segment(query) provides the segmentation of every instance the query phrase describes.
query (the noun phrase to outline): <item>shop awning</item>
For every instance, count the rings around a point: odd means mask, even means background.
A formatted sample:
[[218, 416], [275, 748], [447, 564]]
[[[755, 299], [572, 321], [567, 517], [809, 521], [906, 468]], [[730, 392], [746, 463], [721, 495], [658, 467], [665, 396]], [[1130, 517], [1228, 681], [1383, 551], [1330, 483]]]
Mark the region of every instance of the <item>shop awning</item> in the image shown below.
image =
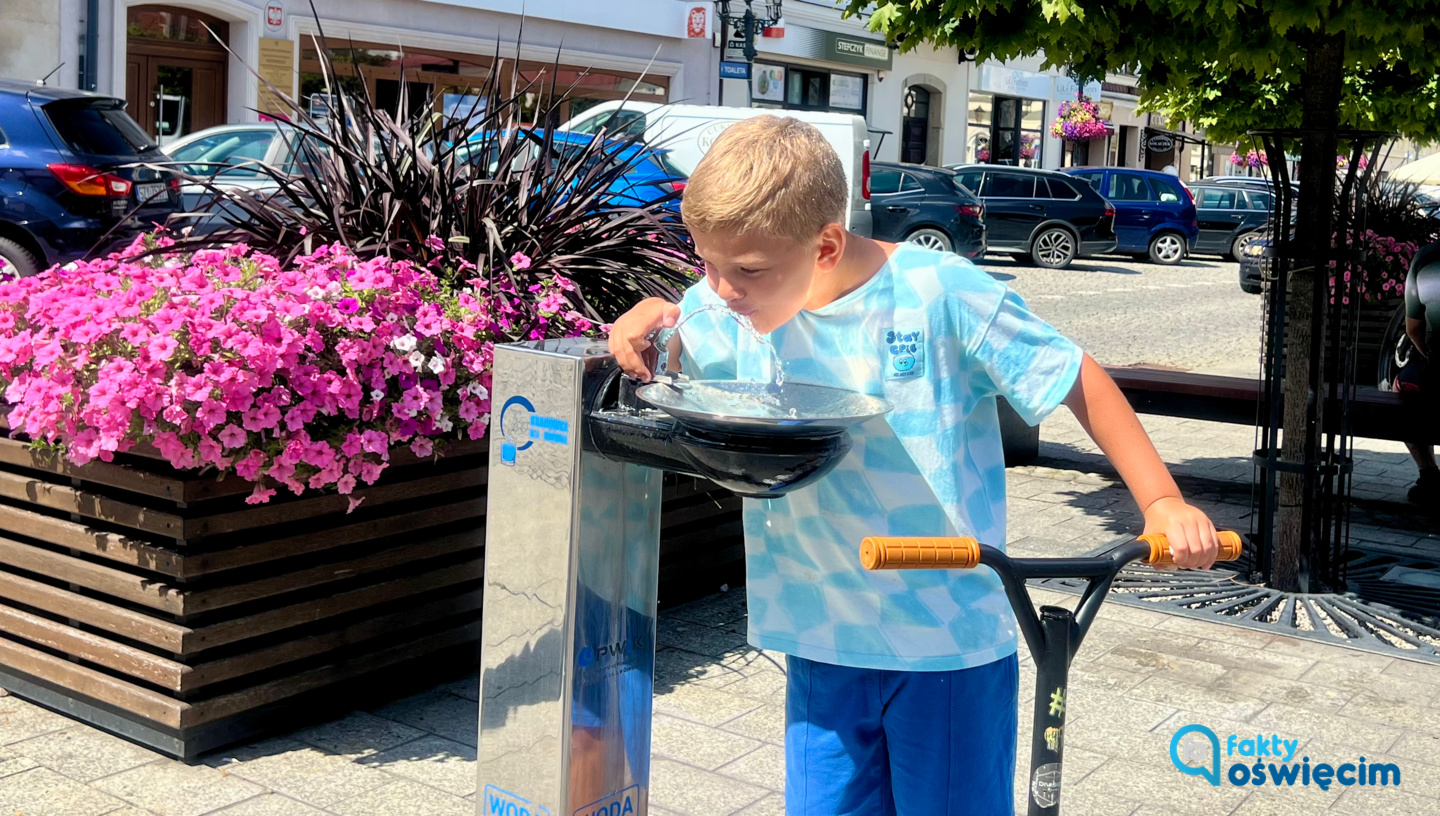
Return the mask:
[[1436, 153], [1403, 165], [1390, 173], [1390, 178], [1394, 180], [1414, 183], [1420, 185], [1440, 185], [1440, 153]]

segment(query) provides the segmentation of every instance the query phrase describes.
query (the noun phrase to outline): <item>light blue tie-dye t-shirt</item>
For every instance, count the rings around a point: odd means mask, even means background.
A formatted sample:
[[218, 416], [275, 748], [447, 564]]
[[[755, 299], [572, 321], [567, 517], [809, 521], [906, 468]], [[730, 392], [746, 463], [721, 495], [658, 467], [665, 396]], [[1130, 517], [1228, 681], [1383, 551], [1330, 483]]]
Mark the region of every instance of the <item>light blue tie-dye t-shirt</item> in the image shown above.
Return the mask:
[[[919, 536], [968, 535], [1001, 549], [1005, 541], [1005, 474], [995, 396], [1002, 394], [1025, 420], [1035, 425], [1064, 401], [1079, 371], [1081, 350], [1028, 310], [1015, 293], [957, 255], [901, 245], [878, 274], [859, 288], [827, 306], [799, 314], [768, 336], [784, 362], [785, 381], [843, 388], [889, 399], [896, 409], [853, 429], [850, 454], [822, 480], [779, 499], [744, 501], [750, 642], [755, 646], [837, 665], [900, 670], [954, 670], [988, 663], [1016, 651], [1016, 626], [1000, 583], [992, 571], [865, 571], [858, 558], [859, 542], [867, 535]], [[698, 313], [682, 325], [683, 367], [693, 379], [764, 380], [771, 376], [772, 354], [721, 312]], [[723, 302], [703, 281], [685, 293], [683, 312]]]

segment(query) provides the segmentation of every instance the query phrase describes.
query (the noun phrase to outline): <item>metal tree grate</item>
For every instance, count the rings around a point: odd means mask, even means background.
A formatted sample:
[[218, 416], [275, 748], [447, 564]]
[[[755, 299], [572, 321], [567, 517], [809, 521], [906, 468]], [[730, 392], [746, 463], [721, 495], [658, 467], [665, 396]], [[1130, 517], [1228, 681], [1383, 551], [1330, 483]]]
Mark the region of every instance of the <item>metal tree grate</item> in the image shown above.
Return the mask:
[[[1440, 664], [1440, 592], [1440, 564], [1381, 552], [1351, 551], [1347, 565], [1347, 591], [1343, 593], [1289, 593], [1249, 583], [1244, 577], [1254, 569], [1247, 559], [1213, 570], [1158, 571], [1144, 565], [1128, 565], [1115, 579], [1108, 602], [1230, 624], [1261, 631], [1392, 655], [1400, 653], [1409, 658]], [[1044, 579], [1031, 582], [1040, 587], [1075, 594], [1083, 592], [1087, 582], [1079, 579]], [[1089, 554], [1098, 554], [1112, 547], [1103, 547]]]

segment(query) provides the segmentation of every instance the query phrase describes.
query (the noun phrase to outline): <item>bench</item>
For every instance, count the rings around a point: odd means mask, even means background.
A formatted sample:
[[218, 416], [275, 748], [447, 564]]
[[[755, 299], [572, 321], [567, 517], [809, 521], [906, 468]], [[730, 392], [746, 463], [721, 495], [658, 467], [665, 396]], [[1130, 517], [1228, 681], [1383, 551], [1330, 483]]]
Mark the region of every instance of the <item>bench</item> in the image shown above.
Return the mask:
[[[1137, 413], [1159, 415], [1252, 426], [1256, 424], [1263, 394], [1261, 380], [1137, 367], [1104, 366]], [[1398, 394], [1380, 390], [1372, 386], [1359, 386], [1351, 405], [1351, 426], [1354, 437], [1395, 441], [1413, 441], [1412, 421]], [[1028, 426], [1001, 398], [998, 405], [1006, 466], [1030, 463], [1039, 456], [1039, 428]], [[1440, 445], [1440, 420], [1428, 427], [1429, 441]], [[1332, 411], [1326, 419], [1332, 430], [1336, 427], [1337, 415]]]
[[[1137, 413], [1162, 415], [1255, 426], [1263, 395], [1263, 384], [1260, 380], [1155, 369], [1106, 366], [1106, 370], [1119, 386]], [[1395, 441], [1412, 441], [1415, 430], [1400, 395], [1370, 386], [1359, 386], [1351, 402], [1350, 423], [1355, 437]], [[1431, 442], [1440, 444], [1440, 421], [1424, 429]], [[1338, 421], [1337, 411], [1328, 411], [1327, 424], [1333, 431]]]

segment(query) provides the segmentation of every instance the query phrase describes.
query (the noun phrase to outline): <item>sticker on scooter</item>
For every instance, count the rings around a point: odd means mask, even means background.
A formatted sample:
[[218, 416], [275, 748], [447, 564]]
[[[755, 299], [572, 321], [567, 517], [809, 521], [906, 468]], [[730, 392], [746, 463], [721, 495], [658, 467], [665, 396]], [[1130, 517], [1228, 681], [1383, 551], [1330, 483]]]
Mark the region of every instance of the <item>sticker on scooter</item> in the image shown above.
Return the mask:
[[1058, 751], [1062, 734], [1062, 727], [1052, 727], [1045, 728], [1044, 737], [1048, 750], [1053, 751]]
[[1061, 784], [1061, 765], [1057, 763], [1048, 763], [1039, 767], [1032, 776], [1031, 790], [1032, 798], [1039, 807], [1046, 808], [1055, 806], [1058, 801]]
[[550, 811], [546, 808], [517, 795], [488, 784], [484, 787], [485, 806], [483, 812], [486, 816], [550, 816]]
[[1063, 717], [1065, 705], [1065, 689], [1057, 687], [1050, 697], [1049, 715], [1056, 717]]
[[573, 816], [634, 816], [637, 810], [640, 789], [638, 785], [633, 785], [627, 788], [602, 798], [574, 811]]

